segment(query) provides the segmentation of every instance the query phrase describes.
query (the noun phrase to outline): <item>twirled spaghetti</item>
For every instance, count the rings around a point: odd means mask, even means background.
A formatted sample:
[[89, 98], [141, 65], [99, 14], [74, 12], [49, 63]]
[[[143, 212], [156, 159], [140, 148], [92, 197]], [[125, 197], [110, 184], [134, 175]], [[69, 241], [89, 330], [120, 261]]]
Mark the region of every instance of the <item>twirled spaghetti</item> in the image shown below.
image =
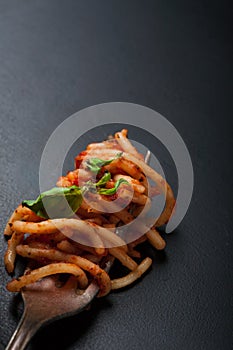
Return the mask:
[[[24, 201], [12, 214], [6, 226], [4, 233], [8, 240], [8, 247], [4, 257], [6, 269], [10, 273], [14, 272], [15, 261], [17, 254], [36, 262], [33, 269], [17, 279], [13, 279], [6, 285], [9, 291], [16, 292], [25, 286], [49, 275], [55, 274], [66, 273], [74, 275], [80, 289], [85, 289], [93, 277], [100, 287], [99, 297], [105, 295], [112, 290], [124, 287], [130, 284], [140, 277], [150, 266], [152, 262], [149, 256], [140, 262], [141, 254], [135, 249], [138, 244], [147, 241], [159, 250], [164, 249], [166, 245], [157, 228], [168, 221], [174, 209], [175, 201], [172, 190], [163, 177], [146, 164], [143, 157], [130, 142], [127, 137], [127, 130], [124, 129], [105, 141], [88, 145], [86, 150], [80, 153], [75, 159], [76, 169], [58, 179], [57, 187], [43, 194], [35, 201]], [[138, 237], [129, 243], [117, 235], [117, 228], [134, 221], [142, 211], [147, 212], [150, 207], [152, 198], [149, 197], [149, 191], [151, 196], [160, 195], [165, 196], [165, 207], [159, 218], [147, 227], [147, 221], [142, 220], [137, 223]], [[62, 191], [69, 195], [75, 208], [75, 215], [67, 217], [48, 218], [43, 204], [42, 197], [49, 201], [54, 200], [57, 206]], [[129, 270], [129, 274], [121, 278], [111, 280], [108, 273], [101, 266], [101, 262], [106, 255], [111, 255], [122, 263]], [[88, 202], [77, 197], [85, 193], [88, 198]], [[147, 180], [147, 176], [155, 183], [152, 188]], [[95, 182], [89, 180], [94, 173]], [[113, 208], [113, 212], [106, 209]], [[82, 241], [81, 237], [85, 237], [85, 241]], [[124, 207], [129, 198], [129, 203]], [[80, 187], [80, 181], [84, 186]], [[119, 199], [116, 205], [115, 199]]]

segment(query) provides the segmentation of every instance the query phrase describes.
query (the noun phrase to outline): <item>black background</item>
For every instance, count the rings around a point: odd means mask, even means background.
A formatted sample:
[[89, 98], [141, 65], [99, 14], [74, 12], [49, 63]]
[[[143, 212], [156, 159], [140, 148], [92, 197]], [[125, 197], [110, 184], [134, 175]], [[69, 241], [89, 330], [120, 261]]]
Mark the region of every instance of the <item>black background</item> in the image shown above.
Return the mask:
[[[38, 171], [41, 154], [46, 141], [53, 130], [65, 119], [78, 110], [98, 103], [114, 101], [125, 101], [145, 105], [158, 111], [174, 124], [186, 143], [193, 161], [195, 180], [193, 199], [186, 217], [173, 234], [167, 237], [166, 255], [148, 251], [154, 262], [153, 267], [143, 280], [132, 287], [95, 301], [91, 310], [80, 315], [54, 323], [40, 331], [31, 342], [30, 349], [57, 349], [180, 349], [228, 350], [232, 348], [232, 219], [231, 215], [232, 174], [232, 83], [232, 43], [231, 36], [232, 10], [228, 1], [103, 1], [47, 0], [1, 1], [0, 6], [0, 181], [0, 222], [2, 231], [11, 212], [22, 199], [35, 197], [38, 193]], [[0, 305], [1, 310], [0, 343], [5, 347], [19, 320], [22, 308], [19, 297], [14, 297], [4, 289], [9, 277], [6, 273], [1, 259], [1, 282]], [[1, 236], [1, 256], [6, 248], [6, 240]]]

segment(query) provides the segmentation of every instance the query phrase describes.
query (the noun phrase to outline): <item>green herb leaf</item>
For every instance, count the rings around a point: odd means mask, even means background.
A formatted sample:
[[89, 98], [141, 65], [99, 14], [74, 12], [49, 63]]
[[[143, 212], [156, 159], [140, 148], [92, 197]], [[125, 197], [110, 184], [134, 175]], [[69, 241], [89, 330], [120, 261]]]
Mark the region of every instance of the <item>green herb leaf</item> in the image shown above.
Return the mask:
[[98, 190], [99, 195], [100, 194], [107, 195], [112, 195], [116, 193], [118, 189], [121, 184], [128, 184], [129, 186], [129, 182], [122, 178], [118, 179], [120, 180], [117, 180], [114, 187], [109, 189], [102, 188]]
[[121, 157], [122, 156], [122, 152], [120, 152], [113, 158], [109, 160], [104, 160], [97, 158], [92, 158], [88, 159], [86, 163], [89, 170], [90, 170], [94, 173], [98, 173], [100, 171], [101, 167], [109, 164], [113, 161]]
[[102, 186], [106, 184], [111, 178], [111, 174], [110, 172], [106, 172], [103, 176], [95, 185], [98, 187], [98, 186]]
[[[36, 200], [23, 200], [22, 205], [29, 208], [39, 216], [43, 218], [48, 219], [49, 217], [46, 211], [46, 207], [48, 209], [50, 217], [55, 218], [64, 217], [68, 217], [72, 216], [74, 212], [76, 212], [81, 205], [82, 201], [82, 192], [80, 188], [76, 186], [73, 186], [65, 188], [59, 187], [55, 187], [47, 191], [40, 194]], [[66, 205], [68, 201], [69, 206]]]
[[102, 186], [106, 184], [111, 178], [111, 174], [110, 172], [106, 172], [102, 177], [97, 183], [93, 183], [92, 181], [87, 181], [85, 185], [81, 188], [83, 194], [87, 192], [87, 191], [95, 193], [96, 191], [96, 187]]

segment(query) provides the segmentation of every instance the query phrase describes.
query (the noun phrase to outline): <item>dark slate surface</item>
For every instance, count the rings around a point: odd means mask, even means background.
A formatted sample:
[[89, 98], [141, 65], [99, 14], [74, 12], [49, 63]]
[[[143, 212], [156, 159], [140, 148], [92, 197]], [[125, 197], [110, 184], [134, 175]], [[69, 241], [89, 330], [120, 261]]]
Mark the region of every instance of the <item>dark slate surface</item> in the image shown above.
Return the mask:
[[[187, 215], [174, 234], [167, 237], [166, 255], [157, 254], [150, 249], [147, 253], [154, 258], [153, 268], [141, 282], [128, 289], [95, 301], [91, 310], [80, 315], [52, 324], [38, 333], [29, 346], [30, 350], [42, 349], [67, 349], [132, 349], [227, 350], [232, 348], [232, 209], [232, 178], [231, 174], [232, 162], [232, 70], [231, 13], [230, 2], [206, 1], [74, 1], [37, 0], [33, 1], [4, 1], [0, 0], [0, 157], [1, 164], [0, 191], [0, 222], [2, 231], [10, 212], [24, 198], [33, 198], [38, 192], [38, 170], [40, 158], [45, 142], [56, 126], [71, 114], [85, 107], [103, 102], [116, 101], [128, 101], [151, 107], [166, 116], [176, 127], [186, 142], [192, 158], [195, 174], [195, 188], [192, 202]], [[0, 344], [5, 347], [21, 315], [22, 305], [19, 297], [14, 297], [4, 289], [9, 278], [6, 274], [1, 257], [0, 328]], [[0, 253], [2, 257], [7, 242], [1, 237]]]

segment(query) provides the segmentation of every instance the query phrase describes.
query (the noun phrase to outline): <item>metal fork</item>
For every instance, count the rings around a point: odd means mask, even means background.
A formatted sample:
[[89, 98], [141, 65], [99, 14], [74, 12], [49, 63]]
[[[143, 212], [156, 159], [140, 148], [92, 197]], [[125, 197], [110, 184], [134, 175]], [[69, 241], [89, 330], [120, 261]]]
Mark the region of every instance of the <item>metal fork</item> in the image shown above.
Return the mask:
[[[23, 350], [25, 348], [32, 337], [41, 326], [54, 320], [76, 314], [80, 312], [86, 308], [98, 293], [99, 287], [94, 280], [82, 294], [78, 294], [77, 284], [74, 278], [70, 277], [68, 281], [61, 288], [56, 285], [57, 279], [53, 276], [48, 276], [26, 287], [24, 287], [21, 293], [24, 301], [24, 311], [20, 321], [8, 344], [6, 350]], [[114, 259], [113, 257], [108, 257], [104, 259], [105, 271], [109, 271], [113, 263]]]

